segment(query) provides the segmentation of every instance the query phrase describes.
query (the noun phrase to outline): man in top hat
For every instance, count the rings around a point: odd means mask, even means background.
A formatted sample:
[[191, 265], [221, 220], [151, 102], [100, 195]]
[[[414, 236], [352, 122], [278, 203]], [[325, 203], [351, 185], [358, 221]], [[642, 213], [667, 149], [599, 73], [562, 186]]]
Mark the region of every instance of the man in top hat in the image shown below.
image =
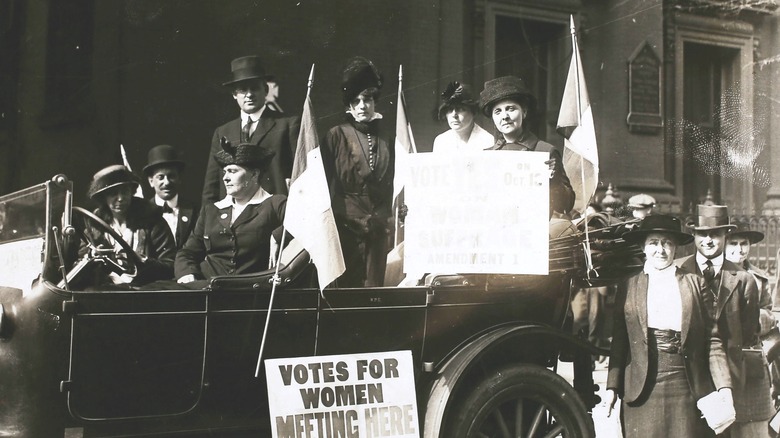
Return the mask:
[[629, 198], [628, 203], [628, 208], [631, 209], [632, 216], [637, 219], [642, 219], [651, 214], [656, 202], [652, 196], [641, 193], [642, 194], [637, 194]]
[[255, 56], [246, 56], [232, 60], [231, 66], [232, 76], [223, 85], [231, 89], [233, 97], [240, 109], [240, 116], [216, 129], [212, 138], [209, 161], [206, 170], [203, 192], [203, 204], [209, 204], [220, 200], [227, 196], [221, 178], [221, 168], [214, 160], [213, 156], [221, 150], [220, 142], [223, 137], [232, 144], [249, 143], [255, 144], [274, 152], [274, 156], [263, 177], [260, 185], [269, 193], [286, 195], [288, 191], [288, 182], [291, 175], [300, 124], [299, 117], [287, 117], [265, 105], [268, 88], [265, 72], [259, 58]]
[[143, 171], [155, 193], [151, 201], [162, 209], [162, 215], [171, 230], [176, 242], [177, 249], [181, 248], [193, 229], [196, 222], [199, 208], [196, 204], [180, 199], [179, 192], [180, 179], [186, 165], [180, 158], [178, 151], [172, 145], [158, 145], [149, 150], [147, 164], [143, 169]]
[[690, 226], [694, 232], [694, 241], [697, 253], [678, 260], [678, 264], [683, 270], [703, 276], [707, 287], [705, 297], [710, 312], [722, 336], [732, 378], [734, 405], [736, 412], [736, 421], [729, 429], [731, 438], [744, 437], [768, 437], [767, 421], [772, 413], [767, 369], [759, 338], [759, 292], [755, 281], [751, 275], [741, 267], [726, 259], [724, 252], [728, 233], [736, 229], [736, 225], [730, 224], [727, 207], [722, 205], [697, 205], [697, 221]]

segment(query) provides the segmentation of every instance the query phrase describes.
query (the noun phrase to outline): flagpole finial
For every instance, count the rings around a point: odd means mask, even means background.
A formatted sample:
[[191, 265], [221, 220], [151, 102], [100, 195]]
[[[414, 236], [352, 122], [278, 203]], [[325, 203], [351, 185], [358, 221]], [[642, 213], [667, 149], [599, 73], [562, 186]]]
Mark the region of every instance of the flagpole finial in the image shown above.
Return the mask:
[[315, 64], [313, 63], [311, 68], [310, 75], [309, 75], [307, 87], [310, 88], [312, 88], [313, 87], [314, 75]]
[[576, 33], [575, 25], [574, 22], [573, 15], [570, 14], [570, 31], [572, 35], [575, 35]]
[[403, 77], [403, 69], [402, 65], [399, 65], [399, 71], [398, 76], [399, 82], [402, 81]]

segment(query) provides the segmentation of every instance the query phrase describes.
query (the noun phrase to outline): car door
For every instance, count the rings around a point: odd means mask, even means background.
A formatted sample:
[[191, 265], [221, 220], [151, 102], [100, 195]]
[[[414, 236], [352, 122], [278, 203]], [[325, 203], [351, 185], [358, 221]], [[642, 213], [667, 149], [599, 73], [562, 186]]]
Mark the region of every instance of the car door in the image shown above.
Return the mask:
[[427, 287], [381, 287], [379, 288], [358, 288], [326, 289], [321, 300], [317, 350], [316, 354], [322, 355], [404, 350], [411, 350], [415, 361], [419, 361], [425, 333]]
[[62, 390], [67, 392], [69, 410], [75, 418], [85, 420], [106, 420], [162, 417], [183, 414], [195, 408], [202, 394], [207, 330], [208, 296], [207, 291], [92, 291], [73, 293], [72, 299], [63, 304], [64, 314], [70, 318], [71, 330], [69, 378], [61, 384]]

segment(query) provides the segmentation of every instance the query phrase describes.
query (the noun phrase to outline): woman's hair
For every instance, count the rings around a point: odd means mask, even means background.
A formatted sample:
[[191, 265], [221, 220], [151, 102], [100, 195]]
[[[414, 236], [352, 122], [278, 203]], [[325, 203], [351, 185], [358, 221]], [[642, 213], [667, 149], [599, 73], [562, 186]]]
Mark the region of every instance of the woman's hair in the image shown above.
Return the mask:
[[[365, 89], [356, 95], [354, 99], [353, 100], [360, 96], [369, 97], [370, 97], [375, 101], [377, 101], [380, 95], [380, 91], [378, 88], [374, 87], [370, 87]], [[350, 107], [352, 102], [351, 101], [347, 103], [347, 107]]]
[[[142, 228], [154, 206], [153, 206], [146, 200], [133, 196], [130, 202], [126, 217], [127, 227], [132, 230], [136, 230]], [[113, 215], [106, 202], [104, 196], [99, 196], [95, 199], [99, 204], [95, 212], [96, 216], [105, 221], [106, 223], [111, 224], [113, 220]]]
[[454, 109], [460, 108], [470, 111], [475, 117], [478, 113], [478, 106], [476, 103], [470, 104], [463, 102], [458, 102], [460, 103], [455, 103], [443, 105], [438, 109], [434, 110], [434, 115], [437, 116], [438, 120], [445, 120], [448, 113]]

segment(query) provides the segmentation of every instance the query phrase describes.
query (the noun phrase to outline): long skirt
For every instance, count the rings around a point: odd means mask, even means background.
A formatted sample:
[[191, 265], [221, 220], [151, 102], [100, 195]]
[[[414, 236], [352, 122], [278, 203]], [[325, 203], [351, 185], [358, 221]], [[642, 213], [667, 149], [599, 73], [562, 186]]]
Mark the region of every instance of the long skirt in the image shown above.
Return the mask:
[[622, 415], [623, 433], [625, 438], [664, 437], [689, 437], [694, 438], [715, 436], [712, 431], [701, 417], [685, 373], [683, 358], [680, 354], [658, 351], [655, 347], [654, 338], [650, 335], [648, 362], [648, 377], [642, 393], [634, 402], [622, 404]]

